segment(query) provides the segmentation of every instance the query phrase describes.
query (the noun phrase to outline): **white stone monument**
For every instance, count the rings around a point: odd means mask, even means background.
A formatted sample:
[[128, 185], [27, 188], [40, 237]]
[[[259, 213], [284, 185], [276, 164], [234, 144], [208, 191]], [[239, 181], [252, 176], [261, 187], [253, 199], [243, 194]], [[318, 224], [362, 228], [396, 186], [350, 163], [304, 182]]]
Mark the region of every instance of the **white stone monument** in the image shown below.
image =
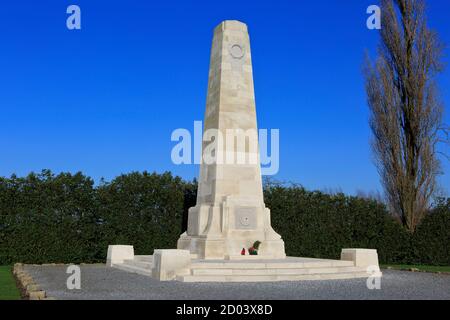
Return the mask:
[[[283, 239], [271, 228], [270, 211], [264, 204], [257, 138], [257, 129], [250, 46], [246, 24], [236, 21], [225, 21], [215, 28], [211, 54], [208, 90], [204, 129], [203, 156], [200, 172], [197, 205], [189, 210], [188, 230], [179, 237], [177, 249], [154, 250], [153, 255], [134, 255], [133, 246], [109, 245], [107, 263], [112, 267], [149, 276], [162, 281], [175, 280], [186, 282], [220, 282], [291, 281], [380, 277], [377, 252], [373, 249], [342, 249], [341, 260], [286, 257]], [[257, 255], [248, 256], [248, 249], [256, 240], [261, 242]], [[241, 255], [242, 248], [246, 250], [246, 255]], [[232, 139], [228, 139], [230, 130]]]
[[[264, 204], [260, 167], [251, 54], [249, 36], [246, 25], [238, 21], [224, 21], [215, 28], [211, 52], [207, 101], [204, 125], [203, 155], [200, 170], [197, 205], [189, 210], [187, 232], [182, 234], [178, 242], [178, 248], [187, 250], [205, 259], [225, 259], [240, 256], [242, 248], [246, 250], [256, 241], [262, 242], [257, 255], [269, 258], [285, 258], [284, 242], [271, 226], [270, 211]], [[216, 133], [215, 138], [208, 141], [208, 133]], [[208, 163], [208, 157], [213, 158]], [[221, 142], [218, 137], [222, 137]]]

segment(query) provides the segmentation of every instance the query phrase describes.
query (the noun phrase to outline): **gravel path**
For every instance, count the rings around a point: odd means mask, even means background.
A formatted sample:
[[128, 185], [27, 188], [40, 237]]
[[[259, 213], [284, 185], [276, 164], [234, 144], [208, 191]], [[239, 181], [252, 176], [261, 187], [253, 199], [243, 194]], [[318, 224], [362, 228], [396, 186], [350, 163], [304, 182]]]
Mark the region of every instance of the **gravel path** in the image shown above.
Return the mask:
[[387, 299], [443, 299], [450, 300], [450, 275], [388, 270], [383, 270], [383, 276], [380, 290], [368, 290], [366, 284], [366, 279], [317, 281], [281, 282], [253, 283], [183, 283], [174, 281], [168, 282], [159, 282], [148, 277], [100, 265], [81, 265], [81, 289], [67, 290], [66, 281], [69, 275], [66, 271], [67, 266], [26, 266], [25, 268], [42, 288], [47, 291], [48, 296], [60, 299], [172, 299], [226, 300], [265, 299]]

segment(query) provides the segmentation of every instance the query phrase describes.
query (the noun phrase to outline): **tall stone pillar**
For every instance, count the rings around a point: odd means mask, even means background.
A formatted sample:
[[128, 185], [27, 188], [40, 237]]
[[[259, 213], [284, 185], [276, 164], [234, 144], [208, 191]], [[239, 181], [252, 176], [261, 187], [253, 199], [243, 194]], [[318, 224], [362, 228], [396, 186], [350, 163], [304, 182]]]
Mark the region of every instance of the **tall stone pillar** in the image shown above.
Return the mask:
[[240, 255], [242, 248], [250, 248], [255, 241], [261, 241], [259, 255], [263, 258], [285, 258], [284, 242], [271, 226], [269, 209], [265, 207], [263, 196], [259, 157], [259, 153], [250, 43], [246, 25], [238, 21], [224, 21], [215, 28], [211, 52], [206, 112], [205, 114], [202, 158], [196, 207], [189, 208], [188, 230], [181, 235], [177, 245], [179, 249], [186, 249], [204, 259], [222, 259]]

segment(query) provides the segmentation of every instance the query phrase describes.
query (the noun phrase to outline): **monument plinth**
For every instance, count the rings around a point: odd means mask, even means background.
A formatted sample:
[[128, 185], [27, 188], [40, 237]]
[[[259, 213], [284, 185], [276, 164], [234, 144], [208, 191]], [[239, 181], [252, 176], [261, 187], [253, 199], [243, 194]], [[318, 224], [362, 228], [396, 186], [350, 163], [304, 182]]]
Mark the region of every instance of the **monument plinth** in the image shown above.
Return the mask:
[[[259, 255], [269, 258], [285, 258], [284, 243], [280, 236], [271, 228], [270, 211], [264, 204], [260, 167], [251, 54], [249, 37], [246, 24], [236, 21], [224, 21], [215, 28], [211, 52], [207, 99], [204, 126], [204, 132], [216, 132], [222, 137], [227, 137], [226, 142], [210, 141], [204, 136], [202, 161], [200, 168], [199, 186], [196, 206], [189, 209], [187, 233], [182, 234], [178, 242], [178, 249], [186, 249], [204, 259], [222, 259], [240, 255], [242, 248], [248, 249], [256, 240], [261, 242]], [[208, 163], [204, 160], [210, 155], [211, 145], [215, 142], [215, 159]], [[238, 139], [241, 133], [245, 146], [234, 139], [228, 139], [230, 133]], [[238, 161], [239, 156], [242, 161]]]

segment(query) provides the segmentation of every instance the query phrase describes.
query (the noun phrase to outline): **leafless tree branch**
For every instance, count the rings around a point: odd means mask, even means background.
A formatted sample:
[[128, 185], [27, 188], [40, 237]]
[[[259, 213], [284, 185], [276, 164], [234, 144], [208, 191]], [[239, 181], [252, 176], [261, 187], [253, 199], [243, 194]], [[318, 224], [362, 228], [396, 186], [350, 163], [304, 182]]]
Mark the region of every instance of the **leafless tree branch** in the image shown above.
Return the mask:
[[440, 164], [436, 147], [443, 137], [438, 134], [444, 132], [448, 140], [448, 128], [442, 131], [443, 105], [438, 98], [435, 75], [443, 69], [442, 59], [443, 47], [436, 33], [428, 28], [426, 18], [424, 0], [381, 0], [382, 18], [381, 42], [379, 47], [377, 60], [373, 63], [368, 60], [365, 72], [367, 98], [371, 116], [369, 122], [373, 133], [372, 148], [390, 209], [412, 233], [427, 211], [433, 194], [436, 189], [436, 178], [440, 171]]

